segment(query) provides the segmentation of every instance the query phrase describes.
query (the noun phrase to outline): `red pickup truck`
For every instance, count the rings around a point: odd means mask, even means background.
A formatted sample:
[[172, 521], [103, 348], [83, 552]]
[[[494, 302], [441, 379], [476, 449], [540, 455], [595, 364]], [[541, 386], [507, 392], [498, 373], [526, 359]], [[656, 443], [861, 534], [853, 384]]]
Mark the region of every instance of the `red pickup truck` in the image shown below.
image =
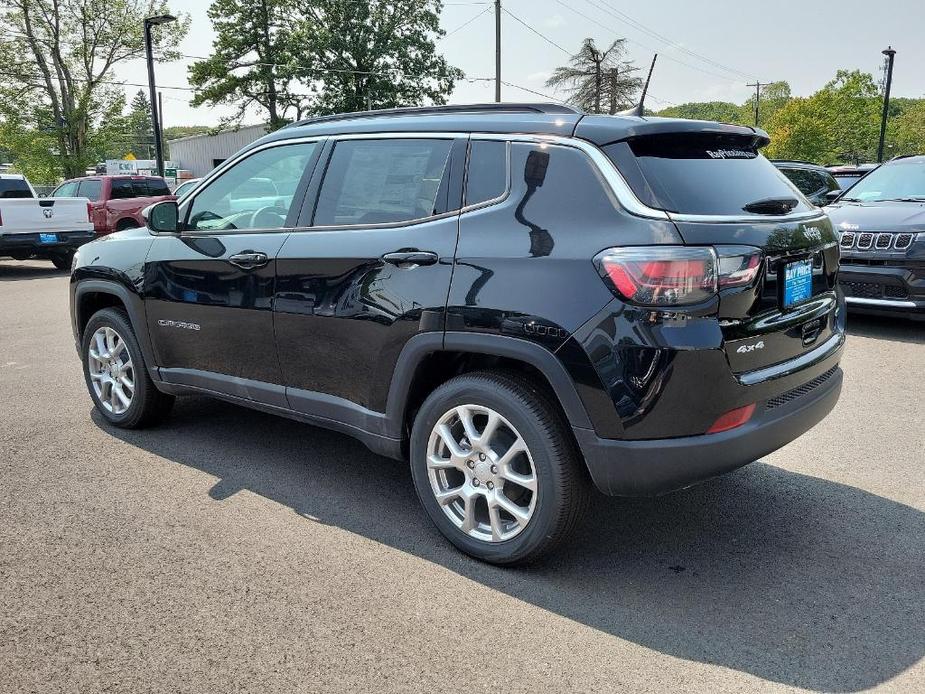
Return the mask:
[[94, 224], [95, 232], [99, 236], [126, 229], [144, 226], [144, 221], [141, 215], [143, 209], [159, 201], [176, 199], [163, 178], [151, 176], [103, 175], [68, 180], [53, 191], [50, 197], [84, 197], [91, 201], [91, 219]]

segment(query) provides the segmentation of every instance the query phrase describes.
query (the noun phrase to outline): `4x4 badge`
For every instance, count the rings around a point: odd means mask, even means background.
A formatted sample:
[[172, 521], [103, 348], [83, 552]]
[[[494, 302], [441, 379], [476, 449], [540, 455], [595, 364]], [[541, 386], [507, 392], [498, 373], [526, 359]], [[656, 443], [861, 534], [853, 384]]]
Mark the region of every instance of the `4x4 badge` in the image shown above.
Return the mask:
[[749, 345], [742, 345], [737, 348], [736, 353], [746, 353], [762, 349], [766, 346], [763, 341], [759, 341]]

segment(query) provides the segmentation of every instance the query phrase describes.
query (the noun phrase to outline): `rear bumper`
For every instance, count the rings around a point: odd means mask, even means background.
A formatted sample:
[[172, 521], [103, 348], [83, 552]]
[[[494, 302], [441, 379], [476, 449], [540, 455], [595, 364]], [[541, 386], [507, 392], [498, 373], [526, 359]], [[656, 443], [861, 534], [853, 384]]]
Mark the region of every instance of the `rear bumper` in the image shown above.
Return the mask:
[[725, 473], [754, 461], [778, 449], [809, 430], [830, 412], [839, 398], [843, 375], [836, 363], [811, 381], [757, 405], [756, 412], [750, 421], [739, 427], [725, 432], [667, 439], [633, 440], [601, 439], [590, 429], [573, 428], [594, 483], [603, 493], [611, 495], [644, 496], [662, 494]]
[[0, 234], [0, 256], [20, 256], [18, 255], [44, 257], [56, 255], [73, 250], [95, 239], [97, 235], [93, 229], [86, 231], [77, 231], [55, 232], [56, 241], [51, 243], [43, 243], [39, 233], [11, 234]]

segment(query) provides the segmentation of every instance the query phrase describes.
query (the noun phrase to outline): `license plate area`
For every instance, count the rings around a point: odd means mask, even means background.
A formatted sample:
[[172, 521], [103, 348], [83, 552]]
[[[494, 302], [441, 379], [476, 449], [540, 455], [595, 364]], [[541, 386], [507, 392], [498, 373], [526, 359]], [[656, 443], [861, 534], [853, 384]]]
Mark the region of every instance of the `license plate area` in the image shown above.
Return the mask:
[[812, 257], [808, 257], [781, 263], [779, 282], [780, 292], [780, 304], [783, 309], [787, 309], [797, 305], [811, 298], [813, 294], [813, 270], [814, 262]]
[[54, 244], [58, 243], [59, 239], [57, 234], [53, 233], [39, 233], [39, 244]]

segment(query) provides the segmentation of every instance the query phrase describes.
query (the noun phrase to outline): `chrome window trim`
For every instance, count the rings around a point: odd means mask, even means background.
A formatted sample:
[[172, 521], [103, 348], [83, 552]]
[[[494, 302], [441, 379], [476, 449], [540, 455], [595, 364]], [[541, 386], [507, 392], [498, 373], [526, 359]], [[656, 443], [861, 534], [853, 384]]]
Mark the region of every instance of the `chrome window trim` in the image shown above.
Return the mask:
[[[512, 144], [510, 140], [503, 140], [505, 147], [505, 164], [506, 168], [505, 189], [499, 196], [472, 204], [465, 204], [460, 208], [459, 213], [462, 214], [472, 211], [481, 209], [499, 204], [505, 201], [510, 195], [512, 188], [512, 166], [511, 162], [512, 150]], [[467, 149], [467, 154], [463, 187], [464, 201], [467, 190], [469, 170], [469, 153]], [[470, 136], [469, 141], [476, 139], [488, 139], [486, 138], [478, 138]]]
[[850, 304], [872, 306], [878, 306], [898, 308], [916, 308], [917, 304], [913, 301], [866, 298], [860, 297], [845, 297], [846, 302]]
[[[219, 176], [245, 158], [268, 148], [312, 142], [379, 139], [448, 139], [491, 140], [509, 142], [528, 142], [572, 147], [586, 153], [607, 183], [622, 208], [634, 216], [665, 221], [675, 221], [699, 223], [737, 223], [813, 221], [826, 218], [824, 212], [818, 208], [803, 212], [784, 215], [703, 215], [672, 213], [650, 207], [638, 199], [616, 166], [602, 150], [591, 142], [570, 136], [521, 133], [485, 133], [466, 131], [417, 131], [348, 133], [278, 139], [246, 150], [227, 160], [203, 178], [199, 185], [183, 201], [184, 206], [192, 204], [198, 194], [204, 190]], [[385, 228], [415, 224], [455, 214], [460, 214], [503, 202], [510, 194], [512, 174], [510, 146], [508, 146], [508, 186], [503, 196], [439, 215], [404, 221], [398, 224], [338, 225], [303, 227], [286, 227], [281, 229], [249, 230], [267, 232], [276, 231]], [[244, 230], [232, 230], [240, 233]]]

